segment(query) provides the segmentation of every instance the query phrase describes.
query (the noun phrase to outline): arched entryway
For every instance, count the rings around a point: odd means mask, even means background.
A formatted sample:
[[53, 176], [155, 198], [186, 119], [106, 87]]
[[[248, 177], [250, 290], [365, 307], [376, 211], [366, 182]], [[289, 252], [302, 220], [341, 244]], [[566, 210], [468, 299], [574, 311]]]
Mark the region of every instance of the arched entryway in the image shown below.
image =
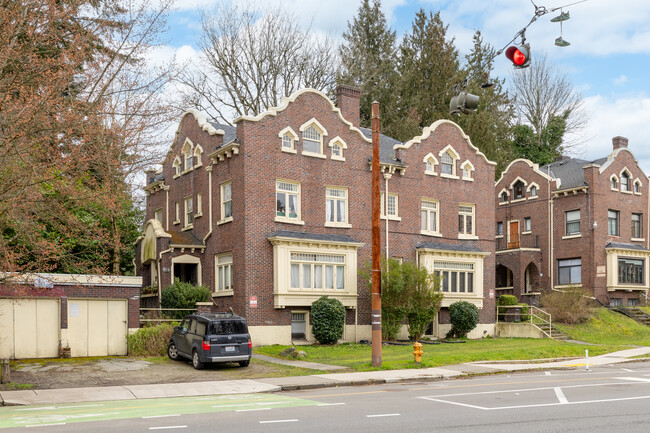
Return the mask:
[[524, 277], [524, 282], [523, 293], [535, 293], [540, 291], [541, 282], [541, 278], [540, 273], [536, 265], [532, 262], [528, 264], [525, 270]]

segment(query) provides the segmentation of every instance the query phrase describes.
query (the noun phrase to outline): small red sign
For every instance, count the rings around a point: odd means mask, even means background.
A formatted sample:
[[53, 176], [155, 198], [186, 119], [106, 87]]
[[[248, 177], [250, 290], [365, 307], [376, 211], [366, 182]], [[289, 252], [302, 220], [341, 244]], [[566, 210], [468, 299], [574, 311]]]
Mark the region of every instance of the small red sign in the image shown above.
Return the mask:
[[256, 308], [257, 306], [257, 297], [255, 296], [251, 296], [250, 299], [250, 307], [252, 308]]
[[489, 296], [490, 298], [494, 298], [495, 297], [495, 293], [494, 290], [490, 290], [489, 292]]

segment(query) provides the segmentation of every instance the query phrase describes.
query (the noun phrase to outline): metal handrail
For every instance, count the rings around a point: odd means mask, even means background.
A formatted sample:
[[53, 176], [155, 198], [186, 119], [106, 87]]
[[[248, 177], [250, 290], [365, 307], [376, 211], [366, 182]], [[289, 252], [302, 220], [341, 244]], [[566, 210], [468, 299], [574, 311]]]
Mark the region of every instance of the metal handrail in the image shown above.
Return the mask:
[[[521, 310], [524, 309], [528, 309], [528, 312], [523, 314], [529, 317], [524, 323], [530, 323], [550, 338], [553, 338], [553, 333], [552, 318], [551, 314], [537, 307], [530, 305], [509, 305], [507, 306], [497, 306], [497, 323], [499, 323], [499, 318], [514, 317], [515, 319], [519, 318], [520, 319], [522, 315]], [[548, 332], [547, 332], [539, 326], [541, 324], [548, 325]]]

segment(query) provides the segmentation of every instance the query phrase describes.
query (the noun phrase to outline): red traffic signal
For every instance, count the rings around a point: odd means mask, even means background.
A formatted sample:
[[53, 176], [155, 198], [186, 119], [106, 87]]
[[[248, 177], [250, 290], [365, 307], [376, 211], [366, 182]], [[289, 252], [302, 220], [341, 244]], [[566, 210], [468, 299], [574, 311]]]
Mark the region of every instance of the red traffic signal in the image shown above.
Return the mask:
[[506, 56], [513, 64], [514, 68], [527, 68], [530, 64], [530, 47], [526, 44], [518, 47], [516, 46], [510, 46], [506, 51]]

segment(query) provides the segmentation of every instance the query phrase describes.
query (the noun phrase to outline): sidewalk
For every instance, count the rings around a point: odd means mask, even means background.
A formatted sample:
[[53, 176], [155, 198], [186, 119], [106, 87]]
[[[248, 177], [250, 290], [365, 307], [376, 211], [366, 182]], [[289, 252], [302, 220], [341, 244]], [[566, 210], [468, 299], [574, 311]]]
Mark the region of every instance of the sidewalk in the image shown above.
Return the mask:
[[[255, 358], [273, 362], [324, 371], [332, 371], [333, 373], [314, 375], [276, 378], [202, 382], [100, 387], [32, 390], [4, 391], [0, 392], [0, 405], [35, 405], [114, 400], [125, 400], [170, 397], [235, 394], [243, 394], [358, 385], [404, 382], [415, 382], [432, 381], [477, 374], [543, 369], [574, 368], [586, 366], [586, 359], [508, 362], [475, 362], [435, 368], [396, 370], [387, 370], [367, 372], [341, 372], [345, 367], [336, 366], [299, 361], [291, 361], [254, 354]], [[650, 347], [640, 347], [589, 358], [589, 366], [607, 365], [629, 361], [631, 357], [641, 356], [650, 354]]]

